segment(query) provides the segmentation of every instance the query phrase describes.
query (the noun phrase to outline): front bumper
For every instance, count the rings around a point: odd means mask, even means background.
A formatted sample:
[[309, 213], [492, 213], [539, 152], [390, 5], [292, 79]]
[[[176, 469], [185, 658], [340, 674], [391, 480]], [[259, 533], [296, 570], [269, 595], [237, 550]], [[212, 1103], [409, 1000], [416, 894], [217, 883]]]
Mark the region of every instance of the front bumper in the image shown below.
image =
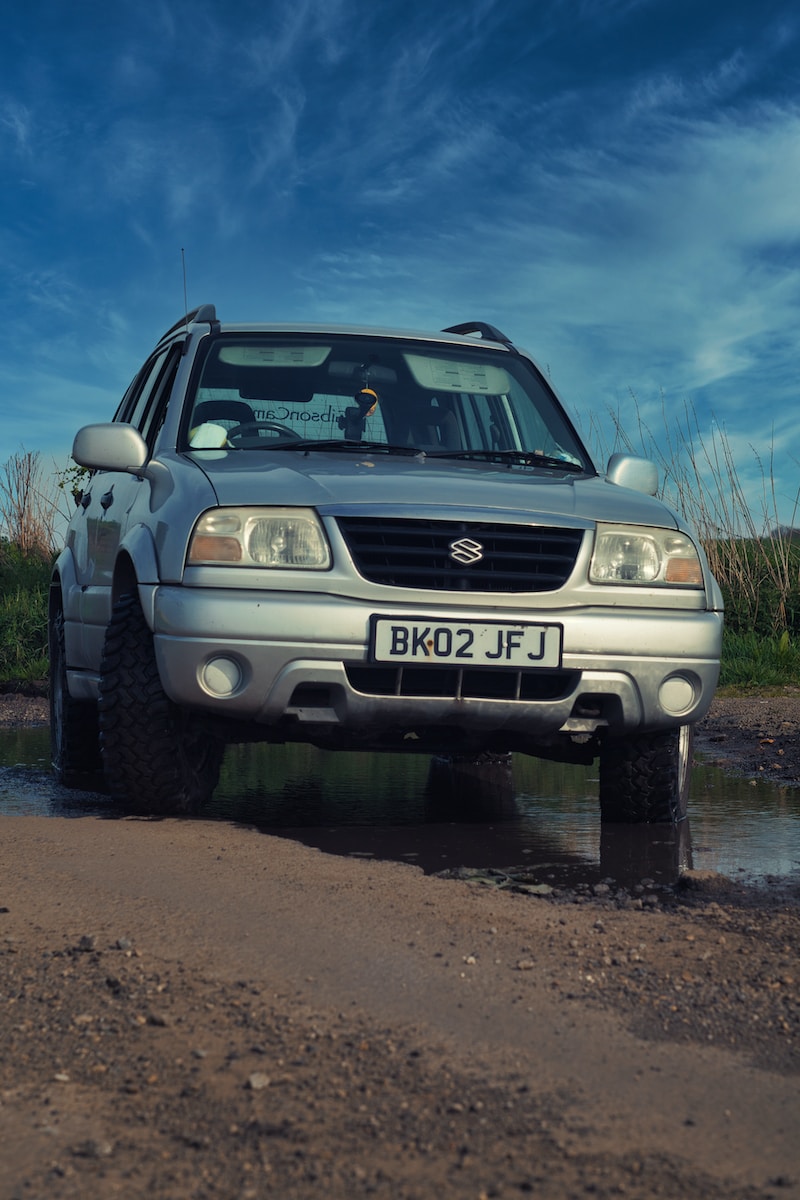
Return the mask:
[[[722, 624], [721, 613], [613, 608], [567, 608], [536, 614], [536, 618], [563, 626], [563, 660], [559, 671], [482, 670], [465, 675], [455, 669], [377, 669], [369, 663], [369, 626], [371, 615], [397, 616], [397, 603], [385, 607], [330, 595], [164, 586], [141, 590], [145, 609], [152, 613], [156, 653], [163, 686], [175, 703], [227, 720], [233, 735], [245, 722], [253, 727], [248, 736], [367, 748], [425, 749], [464, 738], [470, 746], [515, 749], [546, 747], [566, 738], [580, 743], [606, 729], [610, 735], [667, 728], [700, 720], [709, 708], [718, 679]], [[452, 602], [446, 607], [407, 605], [408, 618], [487, 621], [520, 618], [497, 608], [455, 607]]]

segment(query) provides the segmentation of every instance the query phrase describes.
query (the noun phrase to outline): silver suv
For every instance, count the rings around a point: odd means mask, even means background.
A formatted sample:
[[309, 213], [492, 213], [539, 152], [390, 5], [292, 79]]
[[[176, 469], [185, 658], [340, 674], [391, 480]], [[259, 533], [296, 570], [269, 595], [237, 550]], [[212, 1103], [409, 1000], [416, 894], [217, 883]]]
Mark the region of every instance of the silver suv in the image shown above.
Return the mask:
[[50, 602], [52, 743], [55, 770], [64, 784], [83, 787], [101, 771], [110, 792], [131, 807], [151, 812], [193, 811], [213, 793], [226, 743], [303, 741], [323, 748], [421, 752], [468, 757], [516, 751], [561, 762], [599, 762], [601, 817], [607, 821], [676, 821], [686, 813], [693, 725], [709, 708], [718, 676], [722, 625], [722, 599], [699, 544], [677, 515], [656, 499], [657, 469], [645, 460], [615, 454], [599, 476], [553, 390], [533, 361], [493, 327], [478, 322], [434, 333], [322, 326], [223, 324], [207, 304], [169, 329], [130, 385], [111, 423], [83, 427], [74, 438], [73, 458], [91, 471], [54, 570]]

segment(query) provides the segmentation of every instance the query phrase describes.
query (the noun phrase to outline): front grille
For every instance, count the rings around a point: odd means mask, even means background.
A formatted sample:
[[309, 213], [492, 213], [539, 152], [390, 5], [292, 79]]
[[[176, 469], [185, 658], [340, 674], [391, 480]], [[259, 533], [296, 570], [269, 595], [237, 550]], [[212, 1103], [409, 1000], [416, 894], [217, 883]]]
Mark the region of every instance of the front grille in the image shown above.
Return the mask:
[[580, 673], [567, 670], [539, 671], [517, 671], [505, 669], [465, 670], [453, 667], [426, 667], [414, 666], [398, 667], [377, 665], [345, 664], [347, 678], [354, 690], [369, 695], [428, 698], [479, 699], [522, 701], [549, 701], [561, 699], [573, 691]]
[[[548, 592], [562, 587], [573, 570], [584, 532], [579, 530], [480, 522], [454, 522], [407, 519], [352, 517], [337, 517], [337, 522], [360, 575], [371, 582], [385, 586], [431, 590], [481, 592]], [[479, 561], [466, 565], [453, 560], [449, 551], [453, 543], [466, 538], [481, 545], [482, 555]]]

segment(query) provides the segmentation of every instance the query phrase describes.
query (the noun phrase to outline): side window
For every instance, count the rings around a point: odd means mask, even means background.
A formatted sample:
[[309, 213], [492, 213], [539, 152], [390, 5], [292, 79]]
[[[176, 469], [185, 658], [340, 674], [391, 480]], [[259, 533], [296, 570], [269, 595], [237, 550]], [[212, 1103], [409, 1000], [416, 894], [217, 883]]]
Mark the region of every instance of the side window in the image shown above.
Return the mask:
[[[543, 396], [537, 397], [538, 405], [525, 403], [525, 394], [521, 393], [517, 383], [513, 381], [508, 396], [504, 403], [506, 421], [513, 437], [511, 447], [531, 450], [537, 453], [560, 456], [564, 453], [555, 433], [551, 432], [550, 424], [554, 423], [552, 407], [546, 407], [542, 404]], [[567, 457], [574, 458], [572, 454], [567, 451]], [[560, 433], [563, 438], [563, 425]]]
[[152, 454], [156, 436], [163, 422], [180, 361], [182, 344], [178, 343], [171, 347], [155, 385], [150, 392], [150, 397], [143, 410], [139, 428]]
[[511, 447], [508, 435], [507, 423], [498, 397], [479, 394], [462, 394], [462, 417], [467, 433], [469, 448], [491, 450]]
[[128, 418], [125, 414], [129, 411], [134, 402], [134, 398], [138, 393], [140, 382], [144, 373], [143, 368], [138, 371], [129, 385], [118, 406], [113, 418], [117, 422], [127, 422]]
[[142, 375], [142, 386], [135, 398], [129, 414], [124, 419], [141, 430], [144, 417], [146, 413], [159, 379], [169, 351], [165, 349], [149, 361]]
[[157, 377], [159, 368], [163, 365], [167, 351], [161, 353], [148, 360], [135, 377], [126, 392], [115, 415], [114, 420], [137, 425], [136, 414], [141, 411], [144, 400], [149, 394], [152, 384]]
[[150, 358], [128, 389], [119, 407], [115, 420], [131, 424], [138, 428], [151, 450], [156, 433], [161, 423], [180, 359], [181, 343], [176, 343]]

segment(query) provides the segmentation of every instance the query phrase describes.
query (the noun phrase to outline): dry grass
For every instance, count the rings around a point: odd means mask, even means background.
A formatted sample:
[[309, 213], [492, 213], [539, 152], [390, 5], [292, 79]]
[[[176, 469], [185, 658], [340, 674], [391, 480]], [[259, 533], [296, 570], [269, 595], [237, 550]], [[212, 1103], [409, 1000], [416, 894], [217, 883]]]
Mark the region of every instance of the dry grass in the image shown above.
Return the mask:
[[[793, 498], [789, 520], [781, 519], [775, 485], [773, 444], [764, 459], [751, 447], [760, 480], [755, 493], [743, 483], [743, 474], [725, 430], [715, 424], [709, 434], [702, 431], [694, 407], [687, 402], [679, 414], [668, 413], [662, 396], [661, 412], [662, 428], [656, 433], [643, 418], [636, 397], [632, 393], [636, 416], [633, 434], [624, 427], [619, 413], [609, 409], [608, 415], [613, 433], [613, 450], [642, 455], [657, 463], [662, 483], [660, 497], [680, 513], [697, 532], [726, 600], [726, 621], [730, 631], [768, 636], [800, 636], [800, 528], [796, 528], [800, 507], [800, 488]], [[598, 420], [591, 419], [589, 439], [605, 460], [609, 452], [608, 440]]]

